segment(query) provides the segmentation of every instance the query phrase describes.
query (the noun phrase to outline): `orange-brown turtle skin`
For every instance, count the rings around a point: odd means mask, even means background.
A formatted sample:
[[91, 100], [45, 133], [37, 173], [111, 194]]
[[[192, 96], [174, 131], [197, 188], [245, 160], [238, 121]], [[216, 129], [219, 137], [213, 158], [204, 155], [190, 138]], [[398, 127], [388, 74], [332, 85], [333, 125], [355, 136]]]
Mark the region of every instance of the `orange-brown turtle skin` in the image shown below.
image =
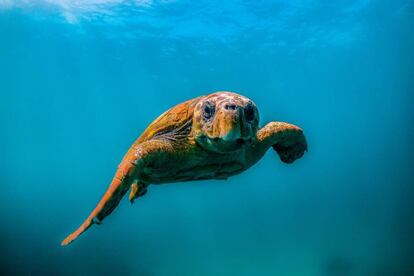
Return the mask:
[[301, 129], [294, 125], [281, 122], [271, 122], [259, 129], [259, 115], [257, 107], [250, 99], [232, 92], [217, 92], [206, 96], [202, 96], [182, 103], [170, 109], [157, 118], [143, 133], [130, 148], [124, 157], [110, 185], [100, 202], [81, 226], [62, 241], [62, 245], [67, 245], [74, 240], [94, 223], [98, 224], [113, 211], [127, 191], [130, 190], [129, 198], [132, 204], [134, 199], [145, 194], [149, 184], [156, 184], [209, 179], [224, 179], [242, 172], [256, 163], [271, 146], [279, 155], [281, 160], [286, 163], [291, 163], [302, 156], [307, 149], [306, 140]]

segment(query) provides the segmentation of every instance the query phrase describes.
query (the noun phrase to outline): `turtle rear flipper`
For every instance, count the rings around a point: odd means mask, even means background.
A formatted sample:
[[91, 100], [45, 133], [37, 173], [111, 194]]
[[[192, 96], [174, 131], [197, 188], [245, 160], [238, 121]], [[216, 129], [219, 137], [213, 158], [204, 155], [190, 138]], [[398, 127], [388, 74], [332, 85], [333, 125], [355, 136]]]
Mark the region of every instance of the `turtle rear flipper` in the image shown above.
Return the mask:
[[135, 199], [144, 195], [148, 192], [147, 191], [146, 185], [145, 185], [141, 183], [137, 180], [133, 180], [135, 181], [131, 184], [131, 190], [129, 196], [130, 203], [133, 204]]

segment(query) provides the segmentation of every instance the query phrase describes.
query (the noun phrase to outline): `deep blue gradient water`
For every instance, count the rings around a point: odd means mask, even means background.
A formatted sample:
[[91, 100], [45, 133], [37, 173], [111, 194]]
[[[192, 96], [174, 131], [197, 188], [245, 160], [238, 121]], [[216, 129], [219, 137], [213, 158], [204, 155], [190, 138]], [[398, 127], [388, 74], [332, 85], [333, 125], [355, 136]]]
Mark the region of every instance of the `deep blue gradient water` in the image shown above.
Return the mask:
[[[251, 1], [136, 1], [106, 0], [79, 1], [53, 0], [23, 1], [0, 0], [0, 220], [0, 275], [47, 275], [414, 275], [413, 222], [414, 145], [414, 3], [409, 0], [388, 1], [384, 0], [322, 1], [305, 0]], [[154, 186], [131, 206], [126, 197], [102, 226], [94, 226], [69, 247], [62, 248], [59, 242], [86, 218], [106, 189], [124, 153], [151, 121], [171, 106], [191, 98], [219, 90], [235, 91], [253, 99], [260, 108], [262, 125], [273, 120], [291, 122], [304, 128], [310, 151], [294, 164], [286, 165], [271, 151], [253, 168], [226, 181], [204, 181]]]

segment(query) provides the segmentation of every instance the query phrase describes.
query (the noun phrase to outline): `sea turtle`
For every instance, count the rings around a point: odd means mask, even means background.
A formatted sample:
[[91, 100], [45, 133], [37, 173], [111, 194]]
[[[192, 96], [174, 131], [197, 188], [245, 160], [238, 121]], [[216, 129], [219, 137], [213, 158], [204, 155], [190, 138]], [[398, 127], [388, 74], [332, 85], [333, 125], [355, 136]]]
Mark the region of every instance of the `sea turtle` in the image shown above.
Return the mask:
[[231, 176], [241, 173], [257, 162], [271, 146], [276, 151], [283, 162], [290, 163], [301, 157], [307, 149], [306, 140], [301, 129], [294, 125], [282, 122], [271, 122], [259, 129], [259, 114], [255, 102], [241, 95], [230, 92], [216, 92], [205, 96], [201, 96], [182, 103], [166, 111], [153, 122], [149, 126], [130, 148], [121, 162], [109, 187], [96, 207], [85, 221], [78, 229], [63, 240], [61, 244], [68, 245], [93, 224], [100, 224], [102, 220], [112, 212], [126, 192], [130, 189], [129, 200], [133, 203], [134, 199], [147, 193], [147, 185], [209, 179], [226, 179]]

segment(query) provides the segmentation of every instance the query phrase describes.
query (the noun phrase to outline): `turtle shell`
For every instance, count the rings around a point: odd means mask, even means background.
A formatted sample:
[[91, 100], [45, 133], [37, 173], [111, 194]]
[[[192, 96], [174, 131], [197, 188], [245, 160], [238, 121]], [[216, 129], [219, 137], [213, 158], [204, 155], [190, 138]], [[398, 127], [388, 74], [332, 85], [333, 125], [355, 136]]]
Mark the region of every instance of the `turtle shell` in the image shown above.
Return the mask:
[[198, 97], [179, 104], [173, 107], [162, 114], [152, 122], [135, 142], [134, 145], [136, 145], [154, 138], [159, 138], [171, 140], [178, 140], [182, 138], [187, 138], [191, 131], [192, 121], [194, 109], [199, 100], [204, 97]]

